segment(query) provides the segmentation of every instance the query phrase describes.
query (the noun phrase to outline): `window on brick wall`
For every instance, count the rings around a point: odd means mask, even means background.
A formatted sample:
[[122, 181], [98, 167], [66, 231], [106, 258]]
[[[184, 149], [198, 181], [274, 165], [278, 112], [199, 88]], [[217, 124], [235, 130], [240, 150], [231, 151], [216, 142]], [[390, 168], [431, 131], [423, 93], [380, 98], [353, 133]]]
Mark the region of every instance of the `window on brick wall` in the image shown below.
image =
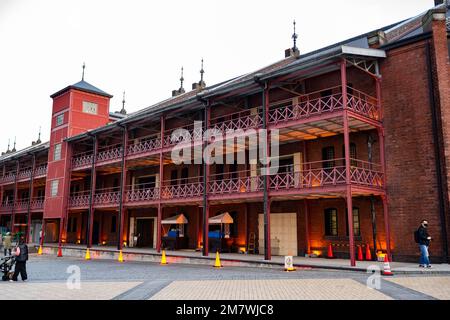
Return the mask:
[[58, 194], [59, 180], [55, 180], [51, 181], [51, 197], [56, 197]]
[[64, 114], [59, 114], [56, 118], [56, 124], [54, 125], [58, 126], [61, 126], [64, 122]]
[[176, 169], [171, 171], [171, 185], [177, 185], [178, 183], [178, 169], [177, 171]]
[[53, 160], [56, 161], [61, 159], [61, 148], [62, 144], [60, 142], [59, 144], [55, 144], [54, 147], [54, 153]]
[[181, 184], [186, 184], [188, 183], [189, 173], [189, 168], [186, 167], [181, 170]]
[[323, 168], [331, 168], [335, 167], [335, 160], [334, 162], [335, 156], [335, 151], [334, 147], [330, 146], [332, 147], [326, 147], [322, 149], [322, 156], [323, 164]]
[[[353, 210], [353, 222], [354, 236], [358, 236], [357, 237], [361, 236], [360, 218], [359, 209], [359, 208], [354, 207]], [[347, 210], [346, 212], [346, 235], [349, 236], [348, 223], [348, 219]]]
[[[357, 148], [355, 143], [350, 143], [350, 149], [349, 147], [350, 155], [350, 165], [354, 167], [358, 166], [357, 165], [357, 160], [356, 162], [357, 156]], [[345, 145], [342, 146], [342, 151], [343, 165], [345, 165]]]
[[328, 236], [338, 236], [338, 226], [337, 209], [333, 208], [329, 208], [325, 210], [325, 235]]

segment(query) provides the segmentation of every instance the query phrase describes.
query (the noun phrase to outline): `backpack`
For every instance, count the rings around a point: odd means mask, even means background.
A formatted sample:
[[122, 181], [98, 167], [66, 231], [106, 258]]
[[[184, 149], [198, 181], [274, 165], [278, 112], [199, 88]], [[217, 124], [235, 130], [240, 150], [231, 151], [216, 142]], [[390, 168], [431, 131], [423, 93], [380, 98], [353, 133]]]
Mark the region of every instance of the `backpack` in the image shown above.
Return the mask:
[[419, 232], [417, 229], [414, 233], [414, 239], [416, 243], [417, 243], [421, 242], [419, 240]]

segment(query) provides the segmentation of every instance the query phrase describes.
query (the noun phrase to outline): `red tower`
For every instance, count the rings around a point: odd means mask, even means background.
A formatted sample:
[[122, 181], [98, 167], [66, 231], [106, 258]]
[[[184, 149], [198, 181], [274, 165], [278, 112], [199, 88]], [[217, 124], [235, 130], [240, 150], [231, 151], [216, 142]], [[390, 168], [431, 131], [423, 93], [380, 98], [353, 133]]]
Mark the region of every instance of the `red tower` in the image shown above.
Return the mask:
[[109, 104], [111, 95], [99, 89], [84, 81], [84, 79], [73, 85], [71, 85], [51, 95], [53, 100], [52, 117], [50, 139], [50, 147], [48, 155], [48, 171], [46, 179], [45, 205], [43, 217], [44, 219], [44, 229], [45, 241], [55, 242], [59, 239], [61, 241], [60, 233], [66, 216], [68, 196], [70, 185], [70, 174], [71, 156], [66, 138], [106, 125], [109, 121]]

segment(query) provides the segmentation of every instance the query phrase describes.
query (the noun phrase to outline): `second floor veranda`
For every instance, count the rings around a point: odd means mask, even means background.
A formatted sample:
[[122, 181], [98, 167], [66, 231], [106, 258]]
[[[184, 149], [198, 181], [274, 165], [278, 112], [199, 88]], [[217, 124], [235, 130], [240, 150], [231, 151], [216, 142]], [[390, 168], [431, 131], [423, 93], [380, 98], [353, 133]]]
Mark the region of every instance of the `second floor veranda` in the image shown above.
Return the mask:
[[[316, 197], [337, 197], [345, 195], [347, 184], [347, 172], [344, 158], [305, 163], [298, 165], [290, 165], [273, 168], [267, 178], [267, 188], [269, 196], [275, 199], [296, 199]], [[108, 208], [117, 207], [122, 199], [124, 205], [128, 207], [139, 206], [155, 206], [161, 203], [165, 205], [176, 204], [202, 204], [205, 188], [205, 182], [203, 176], [180, 179], [162, 181], [160, 186], [158, 181], [151, 184], [140, 184], [124, 186], [122, 198], [121, 195], [121, 187], [116, 187], [96, 190], [92, 199], [92, 207], [97, 208]], [[207, 199], [212, 203], [260, 201], [263, 196], [266, 176], [262, 173], [267, 169], [255, 167], [249, 170], [208, 175], [206, 183]], [[384, 193], [384, 176], [381, 165], [351, 158], [350, 163], [349, 181], [354, 195], [378, 195]], [[71, 194], [68, 206], [72, 209], [87, 209], [91, 201], [91, 192], [88, 190]]]
[[[298, 140], [341, 134], [343, 123], [343, 111], [348, 111], [350, 130], [355, 131], [370, 130], [377, 126], [381, 125], [381, 108], [377, 98], [348, 86], [344, 96], [342, 86], [336, 86], [282, 100], [271, 101], [268, 109], [267, 120], [269, 129], [279, 129], [281, 133], [285, 132], [296, 131]], [[154, 134], [135, 137], [126, 141], [125, 148], [123, 142], [115, 143], [98, 147], [94, 157], [93, 149], [82, 152], [74, 152], [72, 159], [72, 170], [83, 170], [88, 169], [92, 166], [94, 159], [97, 166], [116, 164], [122, 160], [124, 148], [126, 160], [152, 156], [156, 155], [161, 152], [169, 152], [186, 136], [190, 138], [193, 145], [202, 143], [205, 135], [203, 123], [198, 124], [190, 123], [189, 124], [159, 131], [156, 124], [154, 129]], [[263, 110], [261, 106], [236, 112], [232, 112], [213, 117], [208, 122], [207, 128], [219, 133], [224, 137], [242, 134], [242, 131], [253, 129], [257, 130], [263, 128]]]

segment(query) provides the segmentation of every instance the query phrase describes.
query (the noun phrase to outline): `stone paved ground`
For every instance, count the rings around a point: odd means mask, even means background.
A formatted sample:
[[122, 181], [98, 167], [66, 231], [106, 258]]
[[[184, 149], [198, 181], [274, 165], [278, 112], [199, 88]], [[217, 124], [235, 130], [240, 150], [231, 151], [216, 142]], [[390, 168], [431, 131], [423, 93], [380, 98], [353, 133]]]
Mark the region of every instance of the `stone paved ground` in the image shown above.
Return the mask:
[[444, 300], [450, 300], [450, 277], [429, 277], [427, 278], [423, 277], [421, 278], [416, 277], [412, 278], [398, 278], [388, 279], [392, 282], [407, 288], [424, 293], [437, 299]]
[[206, 281], [175, 281], [153, 296], [150, 300], [259, 300], [368, 300], [390, 300], [390, 297], [376, 290], [370, 289], [366, 286], [351, 279], [312, 279], [272, 280], [263, 279], [265, 280], [228, 280]]
[[[401, 276], [380, 279], [380, 290], [367, 289], [367, 279], [373, 275], [359, 272], [339, 271], [332, 271], [313, 269], [287, 273], [281, 269], [227, 267], [217, 270], [209, 266], [173, 264], [165, 266], [148, 262], [130, 262], [120, 263], [108, 260], [96, 260], [86, 261], [82, 259], [69, 257], [59, 258], [48, 256], [40, 256], [32, 255], [27, 265], [30, 282], [24, 283], [0, 283], [0, 299], [115, 299], [119, 300], [176, 299], [383, 299], [410, 299], [419, 300], [450, 299], [450, 277], [439, 277], [431, 275]], [[69, 290], [66, 285], [66, 280], [72, 275], [66, 271], [74, 266], [80, 270], [81, 290]]]

